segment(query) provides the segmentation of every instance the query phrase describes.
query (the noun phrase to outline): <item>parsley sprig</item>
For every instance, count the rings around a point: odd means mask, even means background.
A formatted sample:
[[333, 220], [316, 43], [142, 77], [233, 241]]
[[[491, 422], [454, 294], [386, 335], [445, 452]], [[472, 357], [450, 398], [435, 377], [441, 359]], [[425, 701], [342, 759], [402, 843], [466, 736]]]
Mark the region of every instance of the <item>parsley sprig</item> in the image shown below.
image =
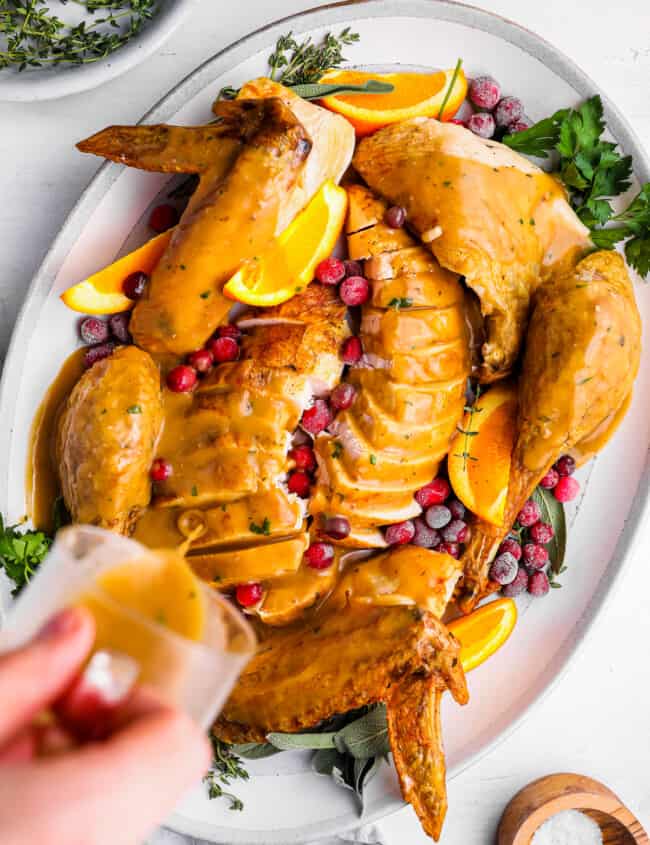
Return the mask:
[[52, 543], [52, 539], [42, 531], [32, 530], [20, 530], [20, 525], [5, 526], [0, 514], [0, 567], [14, 584], [12, 595], [16, 596], [29, 581], [46, 555]]

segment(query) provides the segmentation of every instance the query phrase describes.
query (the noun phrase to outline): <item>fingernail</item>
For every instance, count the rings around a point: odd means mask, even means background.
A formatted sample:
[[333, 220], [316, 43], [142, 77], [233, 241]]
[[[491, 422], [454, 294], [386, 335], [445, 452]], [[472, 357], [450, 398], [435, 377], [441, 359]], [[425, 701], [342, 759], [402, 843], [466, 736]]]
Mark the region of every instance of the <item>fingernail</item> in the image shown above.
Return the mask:
[[42, 640], [57, 638], [78, 628], [79, 616], [76, 608], [66, 608], [55, 615], [42, 627], [37, 636], [37, 639]]

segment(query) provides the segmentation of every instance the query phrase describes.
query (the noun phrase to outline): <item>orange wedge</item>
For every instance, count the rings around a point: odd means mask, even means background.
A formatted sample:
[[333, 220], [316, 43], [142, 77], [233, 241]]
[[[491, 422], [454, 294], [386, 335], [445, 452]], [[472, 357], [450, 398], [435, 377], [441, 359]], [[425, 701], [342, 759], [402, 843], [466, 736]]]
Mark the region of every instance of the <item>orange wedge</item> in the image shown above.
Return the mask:
[[136, 250], [119, 259], [110, 265], [68, 289], [61, 296], [62, 301], [73, 310], [86, 314], [100, 315], [117, 313], [131, 309], [136, 304], [122, 293], [123, 281], [132, 273], [139, 271], [149, 274], [155, 269], [171, 238], [171, 229], [152, 239]]
[[505, 383], [489, 389], [481, 395], [475, 404], [472, 412], [466, 412], [463, 422], [452, 441], [448, 458], [448, 469], [449, 479], [458, 498], [475, 514], [495, 525], [502, 526], [509, 480], [511, 459], [516, 433], [517, 395], [515, 385]]
[[464, 671], [468, 672], [480, 665], [499, 649], [507, 641], [517, 621], [517, 611], [515, 602], [509, 598], [504, 598], [489, 603], [468, 615], [452, 621], [447, 627], [461, 643], [460, 658]]
[[461, 68], [457, 73], [454, 80], [455, 69], [430, 73], [389, 73], [381, 74], [342, 69], [328, 71], [319, 81], [323, 83], [333, 83], [362, 85], [372, 78], [394, 85], [393, 92], [382, 94], [344, 94], [327, 97], [320, 101], [322, 105], [346, 117], [355, 128], [358, 137], [370, 134], [383, 126], [419, 116], [439, 118], [444, 121], [451, 119], [459, 109], [467, 93], [467, 80]]
[[287, 301], [312, 281], [317, 264], [331, 254], [342, 230], [347, 208], [347, 191], [328, 180], [321, 187], [308, 204], [272, 244], [267, 252], [255, 259], [246, 260], [224, 287], [223, 293], [232, 299], [251, 305], [267, 307]]

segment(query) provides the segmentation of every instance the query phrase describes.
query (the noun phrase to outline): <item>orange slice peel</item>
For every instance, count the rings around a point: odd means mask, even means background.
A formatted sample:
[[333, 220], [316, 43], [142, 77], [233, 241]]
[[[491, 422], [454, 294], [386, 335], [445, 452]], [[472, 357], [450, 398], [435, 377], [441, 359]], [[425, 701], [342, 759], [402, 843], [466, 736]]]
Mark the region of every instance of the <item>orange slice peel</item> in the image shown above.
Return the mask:
[[510, 598], [503, 598], [488, 603], [469, 614], [452, 621], [447, 627], [461, 643], [460, 661], [465, 672], [469, 672], [483, 663], [500, 648], [509, 639], [517, 620], [517, 610], [515, 602]]

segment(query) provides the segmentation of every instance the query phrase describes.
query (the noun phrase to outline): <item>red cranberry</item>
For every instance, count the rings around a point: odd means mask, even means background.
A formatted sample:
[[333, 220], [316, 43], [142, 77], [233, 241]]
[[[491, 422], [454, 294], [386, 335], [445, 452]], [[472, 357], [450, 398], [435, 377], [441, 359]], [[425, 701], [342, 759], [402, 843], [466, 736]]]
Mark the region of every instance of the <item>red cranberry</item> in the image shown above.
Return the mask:
[[553, 492], [554, 495], [557, 500], [562, 503], [566, 503], [575, 499], [579, 492], [580, 488], [579, 482], [574, 478], [567, 476], [560, 478]]
[[[432, 528], [437, 530], [445, 527], [451, 522], [452, 518], [451, 510], [444, 505], [433, 505], [425, 511], [424, 516], [426, 523]], [[451, 542], [457, 542], [456, 538], [450, 538], [448, 540], [443, 536], [443, 540]]]
[[340, 297], [345, 304], [350, 307], [358, 306], [364, 304], [369, 299], [370, 293], [370, 286], [367, 280], [362, 276], [352, 276], [345, 279], [341, 284], [339, 290]]
[[522, 594], [528, 588], [529, 575], [523, 567], [519, 567], [516, 575], [513, 581], [503, 587], [501, 591], [504, 596], [512, 598]]
[[210, 341], [209, 348], [216, 363], [220, 363], [233, 361], [238, 359], [239, 353], [239, 346], [234, 338], [227, 336], [222, 336]]
[[523, 117], [523, 105], [520, 99], [512, 96], [506, 96], [500, 100], [495, 109], [494, 114], [497, 125], [501, 127], [508, 127], [517, 122]]
[[295, 470], [289, 474], [287, 485], [288, 490], [302, 498], [306, 498], [309, 497], [311, 481], [310, 476], [305, 472], [301, 470]]
[[445, 553], [456, 559], [459, 558], [460, 552], [459, 544], [451, 542], [443, 542], [437, 547], [437, 551], [441, 553]]
[[258, 583], [239, 584], [236, 589], [236, 601], [243, 607], [251, 607], [259, 603], [263, 594], [262, 586]]
[[447, 122], [465, 127], [465, 129], [467, 125], [465, 120], [454, 118]]
[[425, 509], [434, 505], [442, 504], [449, 496], [451, 491], [449, 483], [446, 479], [439, 477], [418, 490], [414, 493], [414, 498], [421, 507]]
[[451, 499], [447, 502], [447, 506], [451, 513], [453, 518], [460, 520], [464, 519], [466, 511], [465, 506], [457, 499]]
[[519, 569], [517, 560], [512, 554], [505, 552], [497, 556], [491, 566], [489, 572], [489, 576], [491, 580], [503, 586], [512, 583], [517, 575]]
[[346, 517], [334, 516], [328, 518], [325, 520], [322, 533], [335, 540], [343, 540], [350, 534], [351, 528], [349, 520]]
[[404, 226], [406, 219], [406, 208], [399, 206], [391, 206], [386, 211], [384, 217], [384, 222], [391, 228], [398, 229]]
[[540, 570], [545, 568], [549, 561], [549, 557], [548, 552], [544, 546], [534, 543], [526, 543], [523, 548], [523, 561], [528, 568], [536, 570]]
[[576, 467], [576, 463], [573, 457], [569, 455], [564, 455], [559, 458], [554, 467], [560, 477], [564, 477], [572, 475], [575, 471]]
[[104, 321], [94, 317], [88, 317], [81, 321], [79, 328], [81, 338], [85, 343], [90, 345], [104, 343], [109, 339], [110, 332], [108, 324]]
[[190, 391], [197, 385], [197, 372], [193, 367], [186, 365], [178, 365], [171, 370], [167, 375], [166, 382], [167, 386], [171, 391], [181, 393]]
[[141, 298], [149, 281], [149, 275], [141, 271], [136, 271], [125, 278], [122, 285], [122, 289], [125, 296], [132, 300], [137, 300]]
[[178, 221], [178, 213], [174, 206], [167, 204], [163, 204], [154, 208], [151, 213], [148, 225], [152, 229], [159, 234], [175, 226]]
[[412, 540], [412, 544], [424, 548], [435, 548], [440, 545], [441, 540], [437, 531], [429, 527], [426, 522], [421, 516], [414, 520], [415, 532]]
[[469, 99], [472, 104], [479, 108], [491, 110], [497, 105], [501, 96], [501, 92], [499, 84], [491, 76], [481, 76], [472, 80], [469, 87]]
[[506, 538], [501, 544], [498, 551], [499, 554], [507, 552], [511, 554], [518, 561], [522, 558], [522, 549], [520, 543], [516, 540], [512, 538]]
[[340, 383], [332, 392], [330, 398], [330, 402], [333, 408], [337, 410], [344, 410], [350, 407], [354, 402], [357, 395], [357, 391], [355, 387], [348, 383]]
[[445, 542], [464, 543], [469, 539], [469, 527], [463, 520], [455, 519], [442, 529], [441, 533], [442, 537]]
[[530, 537], [533, 542], [544, 545], [549, 543], [554, 538], [554, 530], [551, 524], [542, 522], [539, 522], [530, 527], [529, 532]]
[[132, 340], [129, 330], [130, 312], [123, 312], [112, 315], [109, 319], [109, 324], [112, 334], [116, 340], [123, 344], [129, 344]]
[[153, 481], [158, 482], [163, 482], [170, 478], [173, 472], [172, 465], [163, 458], [156, 458], [153, 462], [150, 471], [150, 476]]
[[541, 516], [541, 510], [538, 504], [534, 500], [530, 499], [525, 502], [525, 503], [517, 518], [517, 520], [522, 527], [530, 527], [540, 520]]
[[531, 124], [527, 119], [520, 119], [511, 124], [508, 128], [508, 134], [515, 134], [519, 132], [524, 131], [530, 128]]
[[348, 365], [353, 365], [359, 362], [362, 356], [363, 352], [360, 338], [356, 336], [351, 336], [344, 341], [341, 347], [341, 357], [344, 363]]
[[188, 364], [201, 373], [207, 373], [212, 367], [214, 360], [212, 352], [208, 349], [203, 348], [192, 352], [188, 357]]
[[545, 489], [553, 489], [556, 485], [559, 479], [559, 474], [554, 468], [550, 468], [543, 478], [540, 481], [538, 485]]
[[312, 435], [316, 435], [324, 431], [333, 420], [333, 415], [330, 406], [325, 400], [319, 399], [314, 401], [313, 405], [304, 412], [301, 421], [302, 428]]
[[350, 277], [359, 276], [363, 276], [363, 271], [361, 263], [355, 260], [344, 260], [345, 274], [346, 278]]
[[298, 445], [289, 451], [289, 458], [294, 461], [296, 468], [302, 470], [310, 472], [316, 468], [316, 460], [314, 450], [308, 445]]
[[415, 535], [415, 528], [414, 524], [410, 519], [406, 521], [387, 526], [384, 533], [385, 539], [388, 545], [402, 545], [410, 543]]
[[241, 337], [242, 333], [241, 329], [237, 326], [233, 324], [227, 324], [219, 327], [217, 331], [217, 337], [228, 337], [237, 340]]
[[326, 569], [332, 564], [334, 557], [334, 549], [331, 544], [324, 542], [317, 542], [311, 544], [305, 553], [308, 566], [314, 569], [319, 570]]
[[471, 131], [478, 136], [487, 139], [492, 138], [495, 131], [495, 121], [491, 114], [485, 112], [481, 112], [472, 115], [468, 120], [467, 127]]
[[112, 354], [115, 348], [115, 344], [112, 341], [95, 346], [89, 347], [84, 351], [84, 366], [88, 368], [92, 367], [96, 362], [108, 357]]
[[528, 582], [528, 592], [535, 597], [543, 597], [549, 592], [550, 586], [549, 580], [545, 572], [541, 571], [537, 571], [530, 575]]
[[322, 284], [329, 285], [338, 285], [344, 278], [346, 273], [345, 266], [342, 260], [334, 257], [329, 257], [318, 264], [315, 271], [315, 279]]

